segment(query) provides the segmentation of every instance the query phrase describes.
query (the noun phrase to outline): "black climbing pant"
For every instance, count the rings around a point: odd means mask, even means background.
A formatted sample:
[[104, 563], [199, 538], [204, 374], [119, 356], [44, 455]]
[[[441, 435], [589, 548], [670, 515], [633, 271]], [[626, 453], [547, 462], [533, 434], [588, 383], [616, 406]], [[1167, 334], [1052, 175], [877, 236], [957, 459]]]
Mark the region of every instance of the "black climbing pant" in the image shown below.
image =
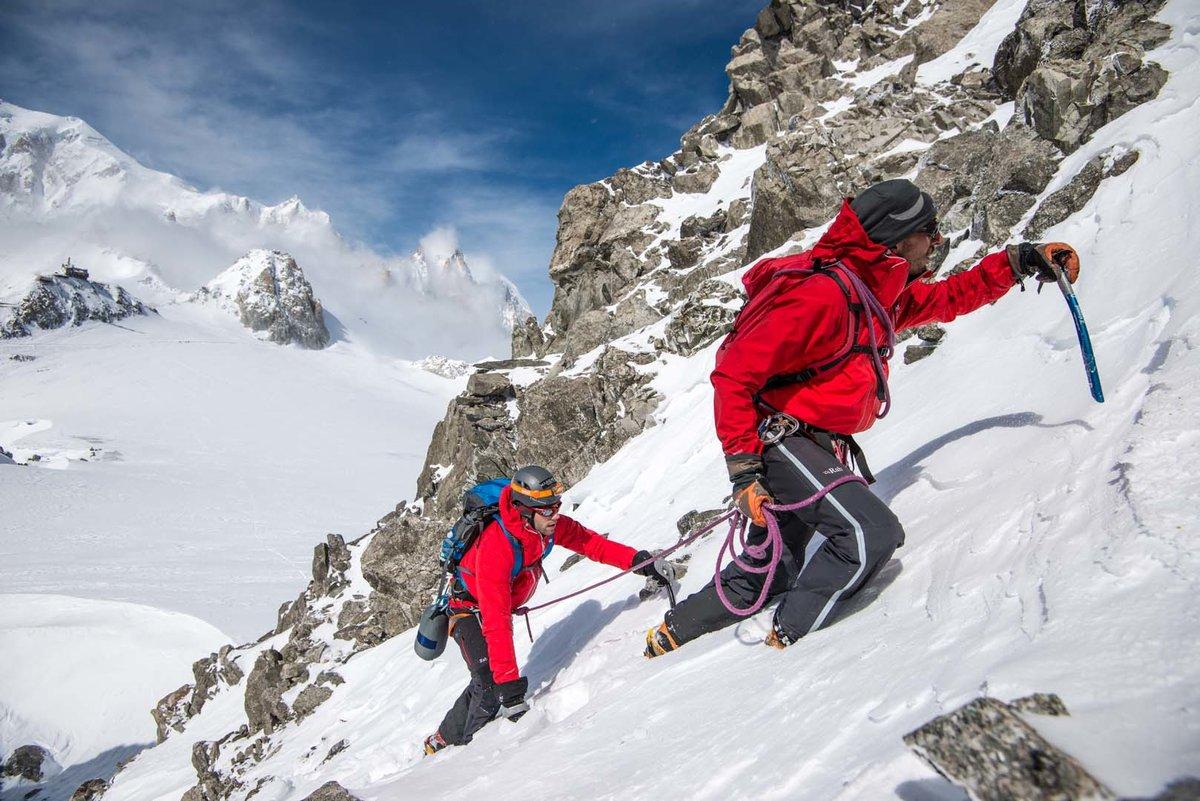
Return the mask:
[[438, 730], [447, 744], [462, 745], [469, 743], [476, 732], [496, 717], [500, 704], [491, 672], [486, 642], [482, 632], [478, 616], [473, 613], [460, 613], [453, 617], [451, 623], [451, 635], [459, 646], [470, 673], [470, 682], [447, 713]]
[[[790, 643], [830, 622], [835, 607], [866, 585], [904, 541], [904, 530], [891, 510], [863, 484], [847, 483], [836, 488], [815, 505], [780, 516], [781, 535], [786, 548], [769, 591], [771, 600], [780, 600], [774, 616], [775, 629]], [[798, 433], [764, 450], [766, 483], [778, 503], [796, 503], [847, 474], [847, 469], [834, 455], [809, 438]], [[680, 603], [665, 617], [673, 635], [680, 644], [743, 619], [726, 610], [712, 582]], [[740, 608], [749, 607], [760, 594], [766, 575], [749, 573], [730, 563], [721, 573], [722, 588], [728, 601]], [[766, 529], [752, 525], [746, 541], [758, 545], [766, 539]], [[805, 561], [806, 550], [816, 532], [826, 539]], [[765, 563], [741, 554], [738, 558], [757, 567]]]

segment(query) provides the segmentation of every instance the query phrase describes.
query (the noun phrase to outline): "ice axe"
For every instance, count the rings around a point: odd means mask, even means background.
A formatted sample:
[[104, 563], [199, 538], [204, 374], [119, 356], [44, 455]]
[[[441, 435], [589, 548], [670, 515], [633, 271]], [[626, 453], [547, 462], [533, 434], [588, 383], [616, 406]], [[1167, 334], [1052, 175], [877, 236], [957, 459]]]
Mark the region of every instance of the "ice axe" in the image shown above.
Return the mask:
[[1095, 401], [1104, 403], [1104, 396], [1091, 341], [1079, 303], [1071, 285], [1064, 274], [1062, 267], [1068, 254], [1064, 252], [1057, 254], [1048, 262], [1071, 313], [1082, 353], [1085, 370], [1091, 394]]

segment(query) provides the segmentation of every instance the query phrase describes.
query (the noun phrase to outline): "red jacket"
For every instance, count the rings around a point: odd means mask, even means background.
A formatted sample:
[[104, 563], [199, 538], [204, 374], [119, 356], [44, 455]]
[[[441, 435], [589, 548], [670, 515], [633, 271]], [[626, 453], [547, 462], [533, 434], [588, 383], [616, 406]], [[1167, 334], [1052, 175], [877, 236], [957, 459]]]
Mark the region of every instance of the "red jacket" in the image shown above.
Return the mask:
[[[753, 398], [773, 376], [795, 373], [825, 363], [837, 355], [853, 328], [853, 318], [846, 297], [836, 283], [827, 277], [783, 276], [771, 291], [779, 293], [760, 317], [739, 322], [739, 331], [722, 346], [712, 378], [716, 426], [725, 454], [761, 453], [762, 446], [756, 431], [761, 414]], [[769, 285], [772, 274], [783, 268], [810, 268], [816, 259], [826, 263], [838, 260], [857, 275], [891, 314], [896, 331], [933, 322], [946, 322], [1000, 298], [1016, 283], [1004, 251], [988, 255], [972, 269], [931, 284], [908, 279], [908, 262], [870, 240], [847, 201], [835, 220], [813, 249], [794, 256], [763, 259], [742, 278], [749, 299]], [[870, 428], [880, 407], [870, 354], [853, 353], [838, 366], [806, 382], [779, 386], [761, 393], [764, 402], [816, 427], [848, 435]], [[856, 344], [868, 344], [868, 333], [863, 325]], [[876, 325], [876, 341], [883, 342], [882, 326]]]
[[[478, 608], [494, 681], [499, 684], [519, 678], [513, 639], [512, 614], [533, 596], [543, 572], [541, 560], [550, 542], [526, 523], [511, 501], [511, 489], [507, 487], [501, 492], [499, 508], [504, 529], [494, 520], [485, 528], [460, 561], [460, 576], [467, 591], [476, 603], [464, 598], [452, 599], [451, 608], [461, 610]], [[634, 565], [635, 549], [607, 539], [563, 514], [558, 519], [552, 543], [582, 554], [587, 558], [625, 570]], [[508, 535], [516, 539], [520, 547], [521, 565], [516, 562], [518, 552]]]

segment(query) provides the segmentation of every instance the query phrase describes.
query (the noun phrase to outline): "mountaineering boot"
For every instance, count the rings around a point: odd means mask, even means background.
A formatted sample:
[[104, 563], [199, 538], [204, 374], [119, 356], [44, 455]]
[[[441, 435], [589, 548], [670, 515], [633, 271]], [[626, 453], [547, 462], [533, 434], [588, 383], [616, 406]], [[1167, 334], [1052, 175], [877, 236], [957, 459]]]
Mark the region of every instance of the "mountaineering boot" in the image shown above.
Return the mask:
[[773, 626], [765, 640], [765, 644], [773, 648], [781, 650], [792, 644], [792, 640], [784, 634], [780, 633], [777, 627]]
[[678, 648], [680, 644], [676, 641], [665, 621], [657, 627], [648, 630], [646, 638], [646, 647], [644, 651], [644, 656], [649, 659], [655, 658]]
[[424, 754], [427, 756], [433, 755], [449, 745], [438, 731], [424, 739]]

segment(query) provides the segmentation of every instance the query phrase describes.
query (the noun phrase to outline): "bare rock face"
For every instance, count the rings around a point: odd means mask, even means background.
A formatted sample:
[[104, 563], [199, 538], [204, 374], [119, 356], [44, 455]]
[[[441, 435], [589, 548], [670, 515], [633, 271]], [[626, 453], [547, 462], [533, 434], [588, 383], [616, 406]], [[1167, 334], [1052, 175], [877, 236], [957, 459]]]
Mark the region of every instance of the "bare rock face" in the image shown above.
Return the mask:
[[664, 335], [664, 348], [673, 353], [688, 356], [705, 347], [728, 332], [745, 298], [737, 289], [727, 282], [718, 280], [709, 280], [700, 286], [667, 325]]
[[102, 796], [108, 787], [108, 783], [104, 780], [99, 778], [94, 778], [80, 784], [73, 792], [68, 801], [98, 801]]
[[299, 693], [293, 705], [293, 711], [297, 720], [302, 720], [313, 712], [320, 705], [332, 697], [333, 693], [330, 688], [314, 684], [306, 687]]
[[985, 128], [956, 135], [935, 143], [921, 160], [916, 183], [933, 197], [946, 229], [968, 227], [971, 235], [989, 245], [999, 244], [1007, 239], [1012, 228], [1036, 201], [1036, 197], [1053, 176], [1062, 155], [1057, 148], [1023, 125], [1016, 124], [999, 131]]
[[185, 723], [190, 717], [188, 701], [192, 690], [192, 684], [186, 684], [168, 694], [158, 701], [151, 713], [156, 724], [157, 734], [157, 742], [161, 743], [165, 740], [171, 731], [182, 731]]
[[284, 660], [281, 652], [268, 648], [259, 655], [247, 681], [245, 700], [245, 709], [251, 732], [262, 731], [269, 735], [280, 725], [292, 717], [291, 712], [282, 700], [282, 694], [288, 687], [283, 675]]
[[1063, 801], [1103, 801], [1117, 799], [1115, 794], [1087, 772], [1079, 762], [1046, 740], [1018, 713], [1062, 715], [1067, 711], [1058, 696], [1040, 695], [1017, 701], [1010, 705], [991, 698], [980, 698], [950, 713], [937, 718], [905, 736], [904, 740], [914, 752], [947, 779], [964, 788], [974, 801], [1043, 801], [1048, 798]]
[[440, 517], [422, 516], [418, 510], [402, 505], [378, 523], [363, 554], [362, 573], [374, 591], [370, 597], [370, 606], [378, 611], [378, 632], [369, 632], [382, 638], [392, 636], [416, 624], [425, 606], [432, 598], [441, 577], [441, 571], [436, 558], [436, 546], [449, 528], [450, 511]]
[[36, 282], [17, 303], [14, 311], [0, 325], [0, 340], [29, 336], [36, 330], [47, 330], [68, 326], [78, 326], [89, 321], [110, 323], [135, 315], [157, 314], [153, 308], [144, 304], [117, 285], [107, 285], [89, 280], [83, 270], [67, 275], [39, 276]]
[[21, 779], [33, 783], [40, 783], [62, 771], [53, 757], [43, 746], [28, 744], [16, 748], [6, 760], [0, 773], [5, 778], [12, 778]]
[[1110, 177], [1121, 175], [1138, 161], [1139, 152], [1135, 150], [1121, 152], [1110, 150], [1091, 159], [1067, 184], [1047, 197], [1037, 209], [1026, 230], [1026, 238], [1040, 241], [1042, 232], [1081, 210], [1095, 193], [1102, 181]]
[[281, 251], [252, 250], [197, 293], [199, 299], [214, 299], [235, 313], [244, 326], [271, 342], [282, 344], [294, 343], [306, 348], [319, 349], [329, 345], [330, 335], [325, 325], [321, 304], [315, 297], [311, 286], [293, 257]]
[[343, 787], [337, 781], [329, 781], [305, 798], [303, 801], [358, 801], [360, 800]]
[[1015, 30], [1000, 45], [993, 69], [998, 84], [1017, 104], [1018, 112], [1033, 129], [1068, 153], [1078, 148], [1095, 130], [1155, 96], [1167, 79], [1165, 70], [1144, 58], [1145, 52], [1166, 40], [1170, 28], [1150, 19], [1163, 5], [1162, 0], [1077, 2], [1070, 0], [1046, 0], [1028, 4]]

